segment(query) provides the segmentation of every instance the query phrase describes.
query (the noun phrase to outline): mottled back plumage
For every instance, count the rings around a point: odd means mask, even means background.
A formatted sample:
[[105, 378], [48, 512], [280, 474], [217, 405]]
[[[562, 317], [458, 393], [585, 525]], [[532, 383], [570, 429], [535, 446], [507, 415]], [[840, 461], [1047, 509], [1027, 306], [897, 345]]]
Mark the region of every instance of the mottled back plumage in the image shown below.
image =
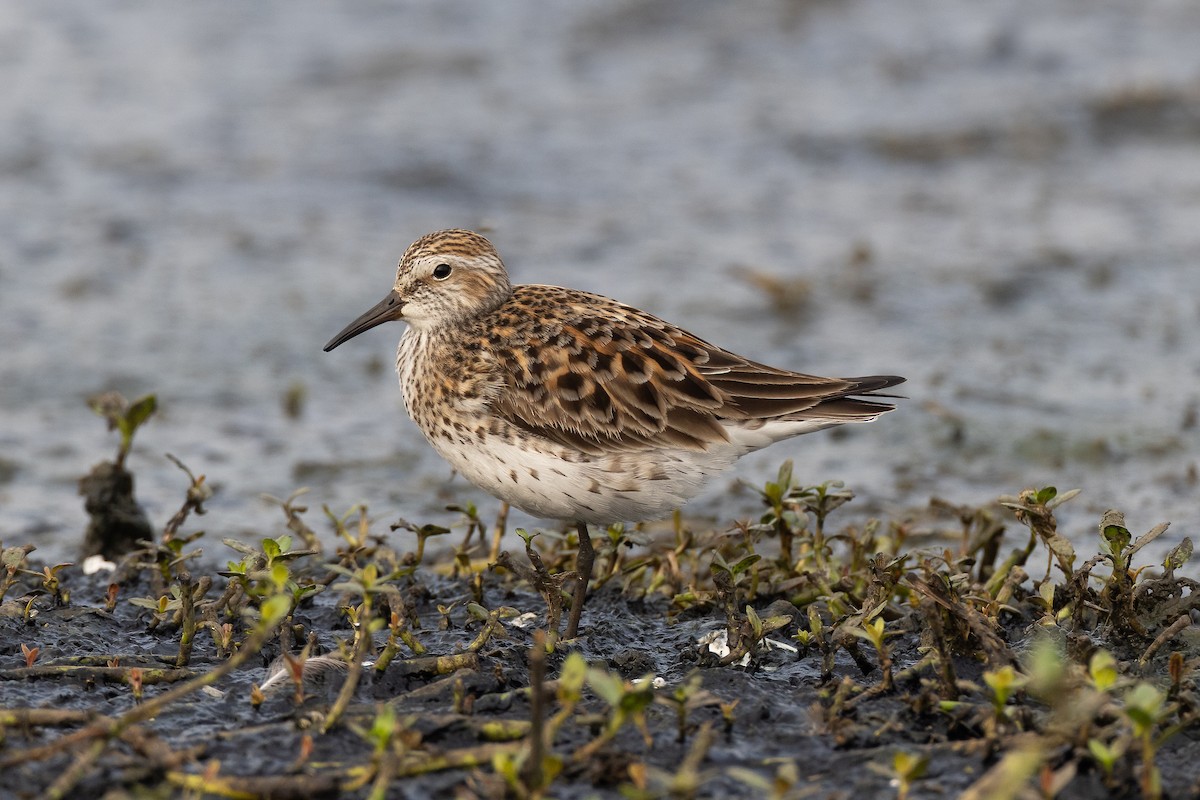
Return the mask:
[[611, 451], [653, 451], [664, 447], [698, 451], [730, 442], [730, 425], [758, 426], [767, 421], [835, 420], [845, 422], [872, 419], [892, 406], [848, 397], [895, 384], [892, 378], [829, 379], [774, 369], [738, 356], [651, 315], [602, 296], [557, 287], [526, 285], [516, 287], [510, 300], [487, 317], [487, 349], [494, 355], [504, 389], [495, 399], [494, 411], [529, 432], [597, 457]]

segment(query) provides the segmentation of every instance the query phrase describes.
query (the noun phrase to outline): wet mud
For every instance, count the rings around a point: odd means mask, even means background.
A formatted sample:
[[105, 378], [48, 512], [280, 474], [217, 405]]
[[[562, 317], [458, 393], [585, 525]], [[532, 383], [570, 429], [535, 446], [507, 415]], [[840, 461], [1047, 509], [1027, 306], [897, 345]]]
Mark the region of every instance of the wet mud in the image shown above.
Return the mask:
[[[1134, 536], [1116, 511], [1100, 522], [1101, 555], [1084, 560], [1057, 531], [1054, 490], [1029, 491], [990, 508], [940, 507], [945, 544], [910, 542], [888, 522], [834, 527], [846, 490], [794, 485], [785, 466], [778, 483], [764, 487], [765, 516], [729, 531], [674, 530], [673, 539], [614, 528], [602, 539], [580, 638], [562, 642], [547, 621], [547, 597], [569, 580], [574, 547], [569, 534], [539, 533], [526, 548], [492, 556], [496, 541], [517, 545], [468, 512], [457, 531], [398, 523], [389, 534], [360, 511], [330, 521], [343, 544], [323, 554], [296, 500], [284, 504], [288, 532], [257, 542], [214, 543], [172, 520], [168, 535], [90, 576], [78, 566], [38, 565], [24, 546], [5, 549], [0, 610], [0, 797], [781, 797], [1188, 797], [1200, 794], [1198, 583], [1175, 573], [1192, 555], [1182, 544], [1158, 568], [1135, 569], [1136, 557], [1165, 527]], [[427, 540], [466, 536], [452, 553], [425, 560]], [[185, 510], [199, 512], [194, 479]], [[198, 546], [230, 557], [220, 566]], [[1035, 581], [1043, 559], [1058, 566]]]

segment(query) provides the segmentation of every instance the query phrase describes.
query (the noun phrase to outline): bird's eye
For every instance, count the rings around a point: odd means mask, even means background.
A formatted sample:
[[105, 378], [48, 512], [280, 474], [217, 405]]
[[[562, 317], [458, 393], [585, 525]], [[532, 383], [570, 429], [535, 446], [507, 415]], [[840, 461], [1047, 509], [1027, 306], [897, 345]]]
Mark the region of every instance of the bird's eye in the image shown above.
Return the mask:
[[451, 273], [452, 269], [450, 265], [445, 263], [436, 265], [432, 272], [433, 277], [438, 280], [445, 280]]

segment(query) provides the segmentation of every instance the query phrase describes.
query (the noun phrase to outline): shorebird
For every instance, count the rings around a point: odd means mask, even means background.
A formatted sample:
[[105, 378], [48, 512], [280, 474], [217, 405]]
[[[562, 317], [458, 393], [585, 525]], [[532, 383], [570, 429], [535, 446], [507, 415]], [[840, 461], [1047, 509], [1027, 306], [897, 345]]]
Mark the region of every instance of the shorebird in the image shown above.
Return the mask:
[[398, 345], [396, 366], [407, 411], [435, 450], [471, 483], [533, 516], [574, 522], [579, 538], [573, 599], [565, 639], [576, 637], [594, 557], [587, 525], [657, 518], [672, 512], [743, 455], [784, 439], [845, 423], [870, 422], [895, 406], [863, 397], [903, 382], [904, 378], [886, 375], [850, 378], [818, 377], [760, 364], [712, 344], [649, 313], [596, 294], [556, 286], [512, 285], [500, 256], [489, 240], [472, 231], [453, 229], [430, 233], [413, 242], [401, 258], [392, 292], [327, 342], [325, 352], [382, 323], [399, 319], [409, 324]]

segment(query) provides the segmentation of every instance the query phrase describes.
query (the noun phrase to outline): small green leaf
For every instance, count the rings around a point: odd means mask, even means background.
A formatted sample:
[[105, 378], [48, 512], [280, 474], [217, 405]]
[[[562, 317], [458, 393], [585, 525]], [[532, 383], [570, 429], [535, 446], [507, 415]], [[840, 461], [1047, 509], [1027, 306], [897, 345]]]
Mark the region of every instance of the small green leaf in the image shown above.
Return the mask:
[[290, 573], [286, 564], [280, 562], [273, 565], [270, 571], [271, 580], [278, 591], [284, 588], [290, 579]]
[[738, 767], [730, 767], [725, 771], [730, 777], [756, 790], [761, 797], [778, 796], [778, 788], [771, 779], [748, 768]]
[[809, 605], [808, 610], [809, 630], [815, 635], [820, 635], [824, 627], [822, 618], [814, 605]]
[[994, 705], [998, 708], [1006, 704], [1014, 691], [1024, 686], [1027, 681], [1026, 677], [1016, 672], [1011, 665], [1007, 665], [998, 670], [984, 672], [982, 677], [987, 685], [992, 689], [994, 697]]
[[287, 594], [276, 594], [262, 604], [260, 613], [262, 624], [269, 627], [278, 623], [284, 619], [291, 610], [292, 600]]
[[787, 459], [781, 464], [777, 474], [777, 483], [781, 486], [786, 488], [790, 486], [792, 482], [794, 464], [791, 459]]
[[1040, 505], [1045, 505], [1057, 495], [1057, 488], [1052, 486], [1047, 486], [1037, 491], [1035, 498], [1035, 502]]
[[622, 679], [604, 670], [590, 667], [587, 671], [587, 681], [594, 691], [612, 707], [619, 707], [625, 694], [624, 683]]
[[1125, 713], [1134, 724], [1135, 734], [1139, 736], [1146, 735], [1158, 721], [1160, 712], [1165, 701], [1165, 696], [1159, 689], [1148, 683], [1138, 683], [1125, 699]]
[[571, 653], [564, 663], [559, 679], [560, 695], [565, 691], [572, 696], [577, 696], [587, 677], [588, 669], [587, 662], [578, 651]]
[[493, 755], [492, 762], [492, 766], [495, 772], [504, 778], [507, 784], [511, 787], [521, 786], [519, 773], [520, 765], [515, 755], [507, 752], [498, 752]]
[[1088, 671], [1092, 681], [1096, 688], [1105, 692], [1115, 684], [1119, 676], [1116, 659], [1111, 653], [1105, 650], [1096, 650], [1089, 661]]
[[759, 554], [755, 553], [744, 557], [733, 565], [730, 570], [735, 576], [740, 574], [759, 561], [763, 557]]
[[1102, 768], [1106, 774], [1111, 774], [1114, 765], [1120, 754], [1098, 739], [1088, 739], [1088, 748], [1093, 758]]
[[748, 605], [745, 608], [746, 615], [756, 636], [761, 638], [763, 624], [761, 619], [752, 606]]
[[1164, 567], [1170, 570], [1178, 569], [1188, 562], [1192, 555], [1193, 551], [1193, 544], [1190, 537], [1185, 537], [1182, 541], [1173, 548], [1169, 552], [1164, 562]]
[[873, 631], [869, 630], [865, 627], [852, 627], [844, 629], [845, 632], [862, 639], [873, 644], [875, 643], [875, 635]]
[[918, 779], [924, 775], [929, 763], [929, 756], [924, 754], [915, 754], [897, 750], [893, 757], [893, 769], [898, 777], [906, 781]]
[[297, 603], [302, 600], [308, 597], [319, 593], [320, 589], [317, 585], [310, 584], [302, 586], [297, 585], [295, 589], [293, 589], [292, 594], [293, 598]]
[[1067, 669], [1064, 654], [1050, 637], [1038, 637], [1031, 651], [1023, 661], [1023, 670], [1026, 676], [1025, 683], [1029, 688], [1031, 693], [1043, 700], [1057, 698], [1062, 691], [1064, 677]]
[[124, 419], [122, 429], [127, 427], [130, 436], [157, 410], [157, 395], [151, 394], [141, 398], [133, 403], [123, 415]]
[[377, 713], [368, 732], [368, 738], [375, 744], [377, 749], [382, 750], [387, 747], [397, 727], [395, 711], [391, 704], [383, 704]]

